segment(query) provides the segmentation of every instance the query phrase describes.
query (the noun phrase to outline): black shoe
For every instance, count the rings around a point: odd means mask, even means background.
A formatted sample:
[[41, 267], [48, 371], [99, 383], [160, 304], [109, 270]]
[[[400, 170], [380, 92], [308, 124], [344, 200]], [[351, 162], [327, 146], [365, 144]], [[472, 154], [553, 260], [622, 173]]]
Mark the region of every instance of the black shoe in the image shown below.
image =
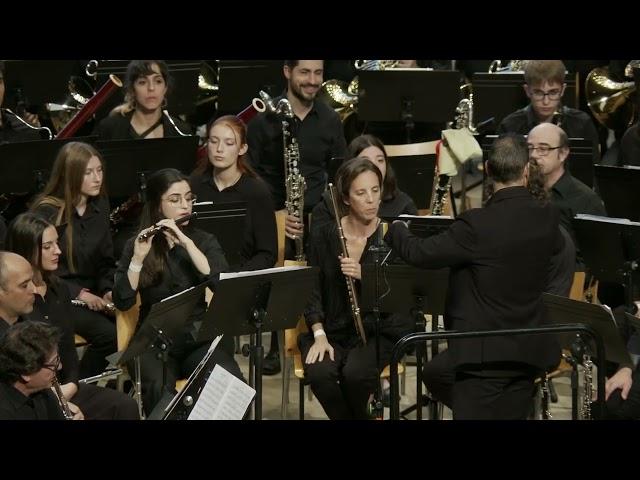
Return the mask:
[[265, 375], [275, 375], [281, 372], [281, 368], [279, 354], [278, 350], [273, 350], [268, 352], [263, 361], [262, 368], [263, 366], [262, 373]]

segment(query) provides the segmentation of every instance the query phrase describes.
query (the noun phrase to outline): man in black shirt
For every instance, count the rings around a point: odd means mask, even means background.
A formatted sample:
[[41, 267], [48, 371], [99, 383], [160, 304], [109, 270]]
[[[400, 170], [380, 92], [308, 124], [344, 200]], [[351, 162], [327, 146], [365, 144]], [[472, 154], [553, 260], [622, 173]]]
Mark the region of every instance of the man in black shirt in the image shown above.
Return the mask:
[[529, 133], [527, 141], [529, 147], [530, 159], [538, 164], [544, 177], [545, 188], [550, 194], [550, 200], [560, 211], [560, 223], [569, 233], [577, 248], [578, 263], [580, 267], [581, 259], [572, 224], [572, 218], [577, 214], [588, 214], [606, 216], [606, 211], [602, 202], [596, 193], [569, 173], [565, 168], [565, 162], [569, 154], [568, 136], [559, 126], [549, 123], [543, 123], [532, 129]]
[[[337, 113], [322, 101], [316, 101], [316, 96], [323, 82], [324, 62], [320, 60], [286, 60], [282, 71], [287, 80], [287, 91], [280, 97], [273, 99], [273, 104], [277, 105], [280, 98], [287, 98], [295, 115], [290, 123], [292, 131], [298, 142], [300, 158], [298, 166], [306, 182], [306, 190], [304, 196], [304, 213], [308, 214], [320, 200], [326, 187], [327, 177], [327, 167], [332, 157], [343, 157], [346, 152], [346, 143], [341, 122]], [[249, 123], [247, 135], [250, 161], [256, 171], [269, 186], [274, 200], [276, 211], [284, 208], [286, 199], [283, 138], [283, 128], [280, 116], [266, 112], [259, 115]], [[273, 334], [270, 352], [263, 363], [264, 374], [274, 374], [280, 371], [276, 337]], [[304, 234], [303, 220], [288, 214], [285, 225], [286, 237], [290, 239]], [[292, 241], [287, 241], [286, 258], [293, 258]]]
[[59, 420], [64, 419], [61, 408], [50, 388], [60, 365], [60, 358], [57, 351], [57, 345], [59, 334], [55, 327], [39, 322], [21, 322], [9, 327], [0, 340], [0, 420]]
[[512, 113], [503, 119], [498, 128], [497, 134], [512, 132], [525, 135], [538, 124], [547, 122], [556, 124], [564, 130], [569, 138], [583, 138], [591, 141], [593, 148], [593, 164], [598, 163], [600, 158], [598, 133], [589, 116], [585, 112], [561, 105], [561, 100], [566, 88], [565, 79], [565, 64], [559, 60], [532, 60], [527, 62], [524, 71], [525, 84], [523, 87], [530, 102], [528, 106]]

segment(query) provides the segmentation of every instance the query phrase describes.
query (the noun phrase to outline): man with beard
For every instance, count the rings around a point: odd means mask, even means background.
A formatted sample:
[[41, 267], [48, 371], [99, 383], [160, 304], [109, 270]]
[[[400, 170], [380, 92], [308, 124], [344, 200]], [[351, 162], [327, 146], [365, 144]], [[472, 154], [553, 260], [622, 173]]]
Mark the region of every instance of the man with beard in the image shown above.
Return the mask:
[[[327, 168], [332, 157], [343, 157], [346, 152], [346, 143], [342, 125], [338, 114], [322, 101], [315, 100], [323, 81], [324, 60], [285, 60], [283, 70], [287, 83], [287, 89], [281, 96], [273, 99], [273, 105], [277, 106], [280, 99], [286, 98], [291, 105], [295, 117], [289, 120], [290, 134], [297, 139], [300, 157], [298, 167], [306, 182], [306, 188], [304, 198], [304, 216], [309, 213], [320, 200], [325, 189], [327, 180]], [[258, 115], [249, 123], [247, 137], [250, 162], [256, 171], [268, 185], [273, 196], [276, 210], [285, 208], [286, 193], [285, 182], [282, 116], [268, 111]], [[308, 230], [308, 222], [289, 214], [286, 219], [285, 230], [288, 239], [284, 258], [294, 258], [293, 238], [304, 234], [304, 230]], [[265, 374], [277, 374], [280, 370], [280, 364], [275, 333], [272, 337], [271, 347], [263, 365]]]

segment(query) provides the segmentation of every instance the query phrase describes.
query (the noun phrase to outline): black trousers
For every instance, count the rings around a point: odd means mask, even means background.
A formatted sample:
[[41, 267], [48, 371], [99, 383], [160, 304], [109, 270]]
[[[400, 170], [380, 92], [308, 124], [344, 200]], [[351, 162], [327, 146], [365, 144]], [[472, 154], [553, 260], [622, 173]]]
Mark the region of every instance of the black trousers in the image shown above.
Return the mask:
[[[360, 345], [356, 336], [341, 337], [329, 337], [329, 342], [334, 349], [334, 362], [326, 353], [323, 361], [310, 364], [304, 363], [305, 377], [328, 417], [333, 420], [362, 419], [368, 419], [368, 400], [371, 394], [375, 392], [379, 378], [379, 370], [389, 363], [394, 342], [384, 336], [380, 336], [380, 365], [376, 367], [376, 346], [375, 337], [370, 335], [366, 346]], [[304, 362], [309, 351], [314, 342], [314, 336], [310, 332], [298, 336], [298, 345]]]
[[135, 400], [124, 393], [108, 388], [104, 388], [91, 384], [81, 384], [76, 395], [70, 400], [80, 408], [84, 415], [86, 420], [140, 420], [137, 404]]
[[430, 362], [425, 365], [422, 374], [424, 383], [435, 399], [443, 403], [453, 410], [453, 419], [468, 420], [504, 420], [527, 419], [532, 412], [535, 387], [534, 382], [535, 377], [528, 368], [524, 369], [521, 374], [511, 369], [504, 375], [492, 369], [491, 373], [484, 371], [455, 371], [454, 366], [450, 353], [446, 350], [438, 355]]
[[105, 359], [105, 357], [117, 351], [117, 339], [116, 328], [114, 320], [100, 313], [81, 307], [73, 307], [73, 325], [75, 333], [85, 338], [90, 344], [87, 348], [80, 362], [79, 369], [80, 378], [84, 378], [102, 373], [105, 369], [108, 363]]
[[[184, 333], [175, 339], [168, 355], [165, 390], [175, 394], [175, 384], [178, 379], [186, 378], [191, 374], [206, 355], [211, 342], [195, 342], [190, 333]], [[141, 356], [141, 380], [143, 404], [146, 413], [150, 414], [163, 395], [163, 362], [156, 349], [151, 349]], [[244, 381], [242, 373], [239, 366], [233, 357], [234, 347], [233, 337], [225, 335], [211, 356], [215, 364], [219, 364], [231, 374]], [[128, 365], [129, 372], [135, 372], [134, 365]]]

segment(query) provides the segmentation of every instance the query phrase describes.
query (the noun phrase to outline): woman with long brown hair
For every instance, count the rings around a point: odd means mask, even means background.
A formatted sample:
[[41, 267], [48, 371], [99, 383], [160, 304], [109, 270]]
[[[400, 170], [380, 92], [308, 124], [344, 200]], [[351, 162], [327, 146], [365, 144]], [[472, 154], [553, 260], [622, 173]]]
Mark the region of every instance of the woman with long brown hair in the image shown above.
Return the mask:
[[82, 377], [94, 375], [103, 371], [107, 363], [104, 357], [116, 351], [116, 332], [114, 322], [102, 313], [108, 310], [112, 300], [113, 277], [115, 270], [115, 264], [109, 220], [110, 209], [105, 190], [103, 162], [99, 153], [93, 146], [80, 142], [69, 142], [61, 148], [55, 160], [50, 178], [42, 193], [33, 204], [32, 211], [41, 216], [58, 228], [62, 253], [58, 273], [69, 285], [72, 298], [84, 301], [88, 309], [80, 309], [74, 317], [74, 331], [89, 341], [90, 345], [82, 358], [80, 372]]

